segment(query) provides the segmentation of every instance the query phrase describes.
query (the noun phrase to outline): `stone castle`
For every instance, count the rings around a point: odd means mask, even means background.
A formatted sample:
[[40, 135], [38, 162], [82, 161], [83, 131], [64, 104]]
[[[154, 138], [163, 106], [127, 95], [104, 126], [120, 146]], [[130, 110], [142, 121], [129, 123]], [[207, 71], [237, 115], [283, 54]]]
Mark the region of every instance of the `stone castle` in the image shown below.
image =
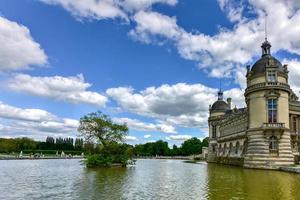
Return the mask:
[[275, 58], [271, 54], [271, 45], [266, 39], [262, 46], [262, 57], [251, 67], [247, 66], [247, 87], [244, 94], [246, 104], [246, 108], [231, 108], [231, 97], [224, 101], [222, 92], [218, 92], [218, 99], [209, 109], [209, 149], [207, 161], [212, 162], [228, 164], [239, 165], [249, 168], [278, 169], [281, 166], [294, 164], [299, 162], [300, 140], [299, 127], [300, 129], [300, 102], [295, 94], [291, 89], [288, 82], [288, 72], [287, 65], [283, 65]]

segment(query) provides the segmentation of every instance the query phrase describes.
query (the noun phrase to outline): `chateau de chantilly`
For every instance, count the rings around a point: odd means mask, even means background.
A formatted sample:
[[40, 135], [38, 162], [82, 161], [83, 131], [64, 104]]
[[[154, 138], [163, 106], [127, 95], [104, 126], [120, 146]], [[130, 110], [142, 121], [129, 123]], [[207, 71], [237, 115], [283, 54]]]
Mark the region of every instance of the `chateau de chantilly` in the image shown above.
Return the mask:
[[295, 94], [291, 89], [288, 82], [288, 67], [279, 61], [271, 55], [271, 45], [266, 39], [262, 46], [262, 57], [251, 67], [247, 65], [247, 87], [244, 92], [246, 108], [232, 108], [231, 103], [231, 97], [224, 101], [221, 89], [218, 94], [218, 100], [209, 107], [209, 116], [208, 120], [209, 128], [209, 143], [208, 162], [212, 162], [236, 165], [240, 165], [249, 168], [277, 169], [281, 166], [290, 165], [299, 162], [299, 150], [300, 106], [300, 102]]

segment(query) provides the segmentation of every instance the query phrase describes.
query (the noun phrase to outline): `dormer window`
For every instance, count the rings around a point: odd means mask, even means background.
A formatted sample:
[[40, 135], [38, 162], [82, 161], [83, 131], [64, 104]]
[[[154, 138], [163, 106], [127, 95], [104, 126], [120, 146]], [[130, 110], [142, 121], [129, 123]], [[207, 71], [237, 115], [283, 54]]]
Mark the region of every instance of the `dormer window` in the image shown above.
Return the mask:
[[276, 73], [275, 71], [267, 71], [267, 81], [270, 82], [277, 82], [277, 78]]

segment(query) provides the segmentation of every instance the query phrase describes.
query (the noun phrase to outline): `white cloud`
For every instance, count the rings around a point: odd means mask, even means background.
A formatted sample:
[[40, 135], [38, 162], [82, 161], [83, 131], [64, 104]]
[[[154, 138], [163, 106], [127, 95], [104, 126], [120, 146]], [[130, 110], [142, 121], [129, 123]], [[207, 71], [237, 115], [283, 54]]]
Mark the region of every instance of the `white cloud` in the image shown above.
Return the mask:
[[192, 138], [192, 136], [190, 135], [172, 135], [168, 137], [165, 138], [168, 140], [173, 140], [184, 141]]
[[125, 123], [131, 128], [135, 130], [142, 131], [157, 131], [165, 133], [170, 133], [175, 134], [177, 133], [174, 127], [170, 125], [164, 124], [160, 124], [146, 123], [135, 119], [125, 118], [113, 118], [113, 122], [114, 121], [117, 123]]
[[152, 135], [148, 134], [149, 135], [144, 135], [144, 138], [147, 139], [152, 137]]
[[47, 60], [47, 56], [45, 54], [43, 50], [38, 43], [34, 41], [34, 40], [31, 36], [30, 32], [28, 28], [22, 25], [12, 21], [0, 16], [0, 41], [1, 45], [0, 50], [0, 71], [13, 71], [27, 69], [34, 65], [41, 65], [46, 64]]
[[79, 103], [90, 104], [98, 106], [104, 106], [108, 100], [106, 97], [96, 92], [87, 91], [88, 88], [91, 87], [91, 84], [85, 82], [84, 78], [82, 74], [76, 76], [66, 77], [59, 76], [47, 77], [34, 77], [29, 75], [23, 74], [18, 74], [8, 81], [8, 87], [15, 91], [22, 92], [33, 95], [38, 96], [50, 98], [60, 101], [64, 101], [74, 103]]
[[68, 11], [73, 15], [76, 17], [81, 18], [94, 19], [99, 20], [112, 18], [116, 18], [118, 17], [127, 20], [127, 14], [122, 11], [118, 5], [117, 1], [113, 0], [60, 0], [39, 0], [45, 3], [55, 5], [59, 5], [61, 6]]
[[[163, 85], [159, 87], [150, 87], [136, 93], [132, 88], [128, 87], [111, 88], [106, 91], [107, 95], [116, 101], [126, 111], [132, 112], [141, 115], [158, 119], [162, 124], [185, 127], [203, 127], [207, 126], [207, 121], [209, 105], [216, 101], [216, 96], [218, 89], [210, 88], [201, 84], [194, 84], [190, 85], [185, 83], [179, 83], [174, 85]], [[233, 100], [233, 105], [242, 106], [243, 104], [243, 92], [239, 89], [235, 88], [224, 92], [226, 97], [232, 96]], [[169, 126], [163, 127], [162, 125], [161, 130], [168, 130]]]
[[295, 93], [298, 97], [299, 96], [300, 88], [300, 78], [299, 80], [300, 74], [300, 61], [298, 59], [294, 59], [288, 60], [290, 59], [284, 59], [283, 62], [283, 64], [288, 64], [289, 76], [289, 83], [292, 89]]
[[[300, 8], [298, 0], [272, 0], [268, 1], [260, 0], [245, 0], [241, 1], [233, 0], [218, 0], [220, 7], [226, 14], [228, 18], [233, 24], [233, 28], [229, 29], [221, 26], [215, 35], [207, 35], [198, 31], [189, 32], [178, 25], [176, 17], [171, 17], [158, 12], [152, 11], [151, 6], [157, 3], [165, 4], [171, 6], [175, 6], [178, 0], [99, 0], [101, 1], [91, 0], [84, 1], [76, 0], [41, 0], [50, 4], [57, 4], [62, 6], [77, 16], [97, 19], [121, 17], [133, 21], [136, 25], [134, 29], [130, 31], [129, 35], [140, 41], [147, 43], [153, 42], [159, 44], [166, 40], [172, 42], [177, 49], [182, 58], [195, 61], [199, 67], [213, 77], [222, 77], [233, 78], [244, 90], [245, 82], [240, 78], [245, 72], [244, 66], [253, 61], [253, 58], [260, 54], [260, 42], [264, 40], [265, 14], [267, 12], [269, 24], [268, 28], [269, 38], [273, 46], [272, 51], [284, 50], [300, 55], [300, 37], [298, 37], [300, 30], [298, 23], [300, 20]], [[106, 4], [114, 9], [104, 9], [99, 6], [101, 4]], [[114, 10], [113, 14], [103, 14], [104, 10], [108, 11]], [[276, 27], [271, 25], [276, 23]]]
[[125, 1], [120, 1], [118, 2], [122, 2], [121, 5], [124, 9], [129, 11], [144, 10], [149, 8], [154, 4], [158, 3], [165, 4], [172, 6], [176, 5], [178, 1], [176, 0], [123, 0]]
[[[236, 83], [240, 84], [243, 89], [245, 86], [245, 81], [240, 78], [245, 72], [244, 66], [250, 62], [253, 62], [253, 58], [260, 54], [260, 42], [264, 40], [265, 13], [267, 13], [269, 24], [268, 28], [269, 38], [273, 46], [273, 52], [283, 50], [300, 55], [300, 38], [298, 37], [300, 30], [298, 23], [300, 19], [299, 3], [295, 0], [288, 1], [282, 0], [275, 0], [267, 1], [259, 0], [239, 1], [219, 0], [220, 7], [226, 12], [229, 20], [235, 24], [231, 30], [223, 27], [220, 28], [218, 33], [212, 36], [204, 34], [200, 32], [188, 32], [178, 25], [175, 17], [170, 17], [160, 13], [152, 11], [140, 11], [133, 17], [137, 25], [130, 33], [130, 35], [141, 41], [148, 43], [152, 42], [161, 44], [156, 41], [167, 40], [173, 42], [179, 53], [184, 59], [196, 61], [201, 69], [208, 72], [211, 77], [223, 77], [234, 78]], [[247, 17], [250, 11], [253, 18]], [[273, 27], [271, 24], [277, 24]]]
[[38, 109], [23, 109], [5, 104], [2, 102], [0, 102], [0, 118], [15, 119], [19, 120], [32, 121], [38, 121], [38, 122], [46, 120], [54, 120], [56, 117], [50, 113], [44, 110]]
[[146, 43], [150, 43], [151, 41], [151, 37], [152, 35], [156, 35], [163, 36], [169, 39], [178, 40], [182, 33], [181, 32], [182, 30], [177, 26], [175, 17], [172, 18], [162, 14], [155, 12], [151, 12], [139, 11], [133, 18], [134, 20], [137, 24], [136, 28], [130, 32], [130, 35], [135, 38]]
[[160, 4], [164, 4], [172, 6], [176, 5], [177, 0], [39, 0], [42, 2], [46, 3], [50, 5], [57, 5], [61, 6], [68, 11], [77, 18], [82, 18], [99, 20], [108, 19], [120, 18], [126, 21], [129, 21], [129, 15], [133, 12], [150, 9], [152, 5], [160, 3]]
[[125, 136], [125, 139], [127, 142], [138, 141], [138, 138], [134, 136]]
[[0, 134], [1, 137], [30, 137], [36, 139], [43, 139], [47, 136], [61, 137], [76, 136], [79, 123], [76, 119], [60, 118], [52, 114], [47, 111], [39, 109], [26, 109], [20, 108], [5, 104], [0, 101], [0, 127], [2, 131]]

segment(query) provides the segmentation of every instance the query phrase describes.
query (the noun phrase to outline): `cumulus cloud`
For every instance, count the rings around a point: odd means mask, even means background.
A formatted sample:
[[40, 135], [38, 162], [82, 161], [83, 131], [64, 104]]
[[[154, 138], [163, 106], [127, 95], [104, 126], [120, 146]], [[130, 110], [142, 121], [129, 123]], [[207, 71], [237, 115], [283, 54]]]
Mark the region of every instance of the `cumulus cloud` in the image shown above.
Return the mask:
[[292, 89], [295, 93], [298, 97], [299, 96], [300, 88], [300, 78], [299, 80], [300, 74], [300, 60], [296, 59], [285, 59], [284, 58], [283, 63], [288, 65], [289, 75], [289, 83]]
[[138, 138], [134, 136], [125, 136], [125, 139], [127, 142], [138, 141]]
[[3, 118], [13, 119], [29, 121], [36, 121], [40, 122], [43, 121], [54, 120], [56, 117], [52, 114], [44, 110], [38, 109], [23, 109], [6, 104], [5, 104], [2, 102], [0, 102], [0, 117]]
[[[152, 135], [148, 134], [149, 135], [144, 135], [144, 138], [147, 139], [152, 137]], [[1, 130], [1, 126], [0, 128]]]
[[[207, 35], [200, 32], [188, 32], [178, 25], [175, 17], [171, 17], [154, 11], [141, 11], [135, 14], [134, 19], [136, 26], [129, 34], [136, 39], [146, 43], [157, 42], [157, 40], [170, 40], [178, 50], [179, 54], [185, 59], [195, 61], [201, 69], [208, 72], [210, 76], [232, 78], [244, 88], [246, 83], [240, 78], [245, 72], [244, 66], [249, 63], [253, 62], [253, 58], [260, 54], [260, 41], [262, 42], [264, 38], [265, 15], [268, 14], [268, 21], [276, 26], [268, 26], [269, 39], [273, 46], [272, 50], [276, 53], [280, 50], [283, 50], [300, 55], [300, 40], [298, 36], [300, 31], [298, 24], [300, 18], [299, 3], [295, 0], [288, 1], [282, 0], [275, 0], [267, 1], [259, 0], [239, 1], [219, 0], [219, 4], [222, 10], [227, 13], [228, 18], [234, 25], [232, 29], [221, 27], [216, 35]], [[250, 12], [252, 17], [248, 17]]]
[[126, 10], [131, 11], [144, 10], [149, 8], [154, 4], [158, 3], [165, 4], [172, 6], [176, 5], [178, 1], [176, 0], [124, 0], [119, 4]]
[[52, 136], [59, 137], [76, 136], [77, 132], [77, 128], [79, 124], [78, 120], [66, 118], [60, 118], [52, 114], [47, 111], [39, 109], [25, 109], [13, 106], [0, 102], [0, 127], [2, 131], [0, 134], [1, 137], [30, 137], [36, 139], [43, 139], [47, 136], [51, 135]]
[[127, 16], [118, 5], [117, 1], [113, 0], [83, 0], [85, 1], [79, 0], [39, 0], [41, 1], [48, 4], [61, 6], [68, 11], [73, 15], [76, 17], [81, 18], [94, 19], [99, 20], [103, 19], [116, 18], [118, 17], [127, 20]]
[[[245, 75], [245, 65], [252, 62], [255, 57], [260, 53], [260, 41], [262, 42], [264, 38], [265, 16], [267, 13], [269, 24], [276, 24], [276, 26], [268, 26], [269, 39], [273, 46], [272, 50], [276, 53], [280, 50], [283, 50], [300, 55], [300, 38], [298, 37], [300, 30], [298, 23], [300, 19], [300, 8], [298, 0], [272, 0], [268, 1], [260, 0], [218, 0], [219, 6], [226, 14], [228, 18], [233, 24], [233, 28], [220, 27], [218, 32], [214, 35], [208, 35], [197, 31], [189, 32], [179, 25], [175, 16], [169, 16], [152, 10], [151, 5], [158, 3], [165, 4], [171, 6], [175, 6], [178, 0], [89, 0], [85, 1], [75, 0], [41, 0], [46, 3], [60, 5], [75, 15], [81, 17], [98, 19], [119, 17], [127, 19], [135, 23], [135, 27], [129, 33], [130, 36], [137, 40], [147, 43], [155, 43], [162, 44], [161, 41], [167, 40], [174, 44], [182, 58], [196, 62], [200, 69], [206, 72], [213, 77], [221, 77], [232, 78], [244, 89], [245, 85], [245, 81], [240, 77]], [[100, 5], [103, 4], [109, 5], [109, 8], [103, 9]], [[104, 10], [110, 13], [105, 15]]]
[[172, 135], [168, 137], [165, 138], [168, 140], [173, 140], [184, 141], [192, 138], [192, 136], [190, 135]]
[[[218, 89], [208, 87], [201, 84], [193, 84], [180, 83], [173, 85], [168, 85], [166, 84], [159, 87], [150, 87], [136, 93], [133, 88], [127, 87], [111, 88], [106, 91], [106, 94], [113, 99], [125, 110], [141, 115], [158, 119], [164, 124], [185, 127], [203, 127], [207, 126], [207, 121], [209, 104], [211, 104], [216, 100], [216, 96]], [[243, 94], [242, 90], [235, 88], [225, 92], [226, 97], [232, 96], [234, 105], [243, 106]], [[163, 129], [167, 130], [168, 126]]]
[[38, 43], [34, 41], [34, 40], [31, 36], [30, 32], [28, 28], [22, 25], [12, 21], [0, 16], [0, 41], [1, 45], [0, 50], [0, 71], [13, 71], [27, 69], [31, 67], [31, 66], [42, 65], [46, 64], [47, 60], [47, 56], [45, 54], [43, 50]]
[[135, 130], [142, 131], [157, 131], [165, 133], [175, 134], [177, 133], [174, 127], [170, 125], [164, 124], [160, 124], [146, 123], [135, 119], [125, 118], [113, 118], [113, 122], [114, 121], [117, 123], [124, 123], [126, 124], [131, 128]]
[[60, 101], [64, 101], [74, 103], [81, 103], [94, 105], [99, 106], [104, 106], [108, 100], [105, 96], [99, 93], [95, 92], [87, 91], [88, 88], [91, 87], [91, 84], [85, 82], [84, 78], [82, 74], [76, 76], [66, 77], [59, 76], [45, 77], [36, 77], [24, 74], [18, 74], [11, 78], [8, 82], [8, 87], [12, 90], [19, 92], [22, 92], [36, 96], [51, 98]]
[[153, 4], [158, 4], [156, 3], [164, 4], [172, 6], [176, 5], [177, 0], [83, 0], [39, 0], [42, 2], [46, 3], [50, 5], [57, 5], [61, 6], [68, 11], [77, 18], [81, 18], [99, 20], [120, 18], [126, 21], [129, 21], [130, 16], [132, 12], [135, 12], [141, 10], [146, 10], [151, 8]]

